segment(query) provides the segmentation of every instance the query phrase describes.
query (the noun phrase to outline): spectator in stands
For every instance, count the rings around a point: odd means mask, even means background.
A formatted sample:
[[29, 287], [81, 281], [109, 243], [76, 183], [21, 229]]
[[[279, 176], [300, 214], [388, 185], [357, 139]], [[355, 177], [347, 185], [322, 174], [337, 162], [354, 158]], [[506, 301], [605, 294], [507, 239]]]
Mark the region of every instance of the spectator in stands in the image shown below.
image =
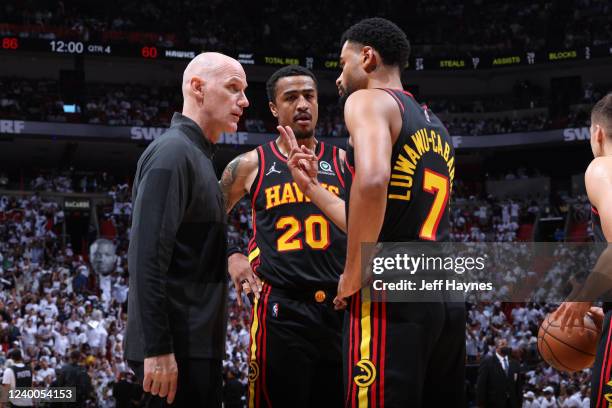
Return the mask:
[[[21, 349], [14, 349], [9, 352], [8, 356], [12, 363], [4, 371], [2, 382], [3, 392], [4, 396], [8, 395], [8, 390], [14, 390], [17, 388], [32, 388], [33, 377], [31, 368], [24, 364]], [[33, 406], [33, 401], [29, 398], [22, 398], [12, 401], [11, 405], [24, 407]]]
[[49, 358], [45, 356], [40, 359], [40, 368], [36, 371], [35, 375], [34, 380], [37, 384], [50, 386], [54, 382], [56, 378], [56, 374], [54, 369], [49, 366]]
[[225, 378], [224, 390], [223, 395], [224, 393], [224, 408], [241, 408], [244, 406], [246, 397], [245, 387], [237, 378], [238, 373], [235, 369], [231, 369], [227, 371]]
[[[70, 114], [70, 121], [96, 124], [157, 127], [169, 125], [173, 111], [180, 110], [181, 96], [176, 89], [158, 85], [112, 84], [87, 83], [83, 112]], [[440, 116], [452, 135], [480, 135], [541, 130], [545, 129], [586, 126], [589, 120], [587, 112], [575, 106], [562, 120], [551, 121], [546, 108], [551, 102], [537, 96], [538, 104], [543, 110], [516, 117], [509, 117], [508, 111], [516, 109], [531, 109], [531, 104], [522, 100], [516, 104], [511, 94], [482, 97], [481, 104], [473, 103], [473, 96], [462, 97], [470, 103], [461, 100], [440, 102], [437, 97], [435, 105], [442, 105], [450, 114]], [[50, 80], [29, 80], [18, 78], [0, 79], [0, 98], [3, 87], [10, 89], [17, 83], [21, 85], [21, 89], [12, 91], [11, 98], [20, 105], [19, 110], [12, 104], [3, 106], [0, 100], [0, 117], [47, 121], [65, 121], [58, 83]], [[105, 188], [100, 183], [103, 175], [84, 174], [71, 179], [68, 184], [65, 173], [41, 176], [33, 185], [35, 190], [96, 191]], [[328, 108], [320, 113], [316, 136], [321, 137], [346, 137], [346, 130], [343, 122], [342, 113], [333, 102], [320, 103]], [[245, 122], [245, 130], [252, 132], [275, 132], [274, 124], [265, 122], [265, 117], [249, 117]], [[496, 116], [472, 117], [484, 103], [488, 112], [499, 112]], [[38, 99], [42, 96], [52, 101], [47, 106]], [[601, 97], [603, 91], [596, 89], [593, 95]], [[469, 118], [459, 116], [463, 113], [472, 114]]]
[[560, 401], [562, 408], [583, 408], [583, 397], [581, 391], [572, 385], [570, 383], [565, 389], [566, 398], [562, 401]]
[[508, 345], [506, 338], [497, 338], [495, 342], [496, 346], [494, 354], [485, 357], [481, 363], [479, 370], [477, 384], [477, 403], [479, 407], [488, 408], [519, 408], [521, 400], [521, 384], [519, 380], [519, 367], [517, 362], [510, 358], [512, 349]]
[[106, 343], [108, 335], [107, 331], [102, 323], [102, 314], [99, 310], [95, 310], [91, 315], [91, 318], [88, 324], [87, 336], [88, 344], [91, 348], [94, 354], [98, 354], [102, 355], [106, 354]]
[[138, 383], [137, 378], [128, 372], [120, 372], [118, 381], [113, 384], [113, 392], [112, 393], [116, 402], [116, 408], [135, 408], [140, 406], [140, 402], [142, 398], [142, 389]]
[[[69, 363], [63, 366], [57, 373], [57, 378], [54, 386], [59, 387], [76, 387], [76, 402], [77, 406], [83, 406], [87, 400], [93, 397], [94, 390], [91, 381], [91, 379], [86, 370], [80, 363], [81, 359], [81, 353], [75, 350], [70, 353], [70, 358]], [[72, 406], [71, 403], [58, 404], [61, 407], [68, 407]]]
[[540, 408], [556, 408], [558, 407], [557, 400], [554, 394], [554, 388], [551, 386], [546, 386], [542, 391], [543, 395], [539, 398]]
[[[100, 324], [107, 332], [106, 356], [89, 354], [87, 367], [96, 392], [95, 398], [100, 407], [114, 403], [109, 395], [118, 373], [127, 370], [121, 347], [127, 316], [115, 291], [128, 291], [119, 268], [112, 275], [112, 301], [107, 304], [76, 291], [74, 285], [82, 271], [88, 273], [87, 265], [82, 259], [49, 232], [46, 220], [53, 220], [53, 230], [62, 229], [63, 217], [59, 218], [60, 208], [40, 197], [0, 197], [0, 284], [4, 288], [0, 293], [0, 329], [5, 335], [2, 339], [3, 354], [0, 349], [0, 364], [4, 363], [8, 349], [22, 347], [24, 363], [36, 365], [43, 359], [49, 359], [48, 367], [57, 372], [73, 349], [83, 350], [88, 342], [89, 322], [95, 310], [103, 312]], [[491, 352], [495, 333], [504, 333], [524, 364], [525, 376], [524, 392], [532, 391], [538, 397], [549, 384], [570, 384], [578, 389], [589, 382], [589, 370], [569, 375], [558, 372], [541, 362], [536, 348], [538, 324], [550, 310], [549, 306], [531, 303], [518, 306], [511, 310], [491, 302], [470, 306], [467, 331], [473, 333], [468, 348], [472, 360]], [[469, 191], [456, 196], [450, 216], [457, 221], [453, 232], [458, 236], [476, 224], [489, 241], [496, 225], [504, 225], [504, 237], [510, 225], [510, 201], [493, 197], [481, 198], [474, 192]], [[227, 324], [226, 354], [223, 364], [224, 372], [233, 369], [240, 384], [245, 388], [248, 383], [248, 331], [249, 315], [235, 305], [236, 293], [230, 288], [229, 317]], [[245, 200], [237, 205], [228, 222], [235, 228], [235, 239], [244, 248], [248, 243], [251, 226], [250, 204]], [[116, 234], [118, 265], [127, 270], [126, 252], [129, 230], [120, 226], [125, 223], [126, 214], [118, 214], [116, 221], [118, 226]], [[590, 209], [584, 196], [564, 198], [581, 213], [576, 215], [582, 220], [589, 219]], [[541, 200], [517, 199], [519, 224], [530, 214], [529, 207], [546, 205]], [[113, 191], [111, 200], [124, 204], [129, 202], [129, 189], [115, 184], [103, 192]], [[21, 333], [31, 318], [36, 329], [33, 346], [26, 348]], [[43, 308], [53, 311], [52, 303], [58, 309], [57, 320], [46, 324]], [[56, 282], [73, 287], [72, 293], [61, 291], [62, 297], [52, 293]], [[529, 271], [507, 271], [517, 282], [524, 278]], [[483, 205], [487, 207], [485, 227], [481, 226], [480, 211]], [[36, 214], [41, 215], [41, 229], [36, 228]], [[554, 280], [561, 281], [565, 279], [560, 269], [561, 275], [554, 275]], [[39, 333], [45, 333], [46, 339], [39, 338]], [[545, 287], [542, 292], [549, 293], [549, 289]], [[454, 188], [462, 187], [460, 182]]]

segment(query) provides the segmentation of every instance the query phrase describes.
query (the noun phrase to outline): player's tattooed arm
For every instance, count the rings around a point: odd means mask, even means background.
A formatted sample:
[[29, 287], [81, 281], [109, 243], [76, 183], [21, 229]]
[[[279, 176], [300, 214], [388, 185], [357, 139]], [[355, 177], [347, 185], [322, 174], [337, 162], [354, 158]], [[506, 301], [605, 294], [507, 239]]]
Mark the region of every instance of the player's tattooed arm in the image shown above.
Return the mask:
[[239, 164], [242, 159], [241, 154], [228, 163], [228, 164], [224, 170], [220, 181], [219, 182], [220, 188], [223, 196], [224, 206], [226, 211], [228, 210], [230, 193], [235, 180], [237, 175], [237, 169]]
[[234, 206], [249, 190], [256, 174], [258, 163], [258, 157], [256, 151], [254, 150], [240, 155], [235, 158], [227, 165], [222, 174], [219, 184], [223, 198], [225, 210], [229, 213]]
[[[257, 175], [257, 171], [259, 164], [257, 150], [253, 150], [236, 157], [228, 164], [222, 174], [219, 184], [223, 197], [226, 212], [229, 213], [237, 202], [249, 191]], [[252, 292], [256, 298], [259, 298], [262, 287], [261, 281], [254, 275], [247, 257], [240, 252], [231, 254], [228, 258], [228, 271], [237, 293], [237, 302], [240, 307], [242, 303], [242, 299], [241, 295], [244, 290], [247, 293]]]

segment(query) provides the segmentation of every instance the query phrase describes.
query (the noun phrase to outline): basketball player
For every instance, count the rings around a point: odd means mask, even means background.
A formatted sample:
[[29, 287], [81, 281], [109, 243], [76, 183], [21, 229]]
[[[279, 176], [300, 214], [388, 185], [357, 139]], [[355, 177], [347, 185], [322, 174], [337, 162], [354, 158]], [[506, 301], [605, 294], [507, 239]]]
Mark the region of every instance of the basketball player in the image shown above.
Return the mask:
[[[247, 193], [252, 203], [253, 235], [248, 247], [248, 259], [241, 253], [230, 254], [229, 271], [239, 295], [243, 289], [257, 293], [252, 315], [248, 396], [250, 407], [340, 407], [343, 401], [342, 368], [342, 313], [333, 309], [333, 299], [345, 258], [346, 236], [304, 194], [293, 180], [286, 162], [289, 145], [278, 139], [239, 156], [229, 163], [220, 180], [227, 212]], [[340, 196], [345, 193], [341, 162], [346, 154], [338, 148], [316, 140], [314, 134], [318, 116], [317, 83], [311, 71], [299, 66], [289, 66], [280, 69], [271, 76], [267, 83], [270, 110], [280, 125], [290, 127], [300, 142], [314, 151], [318, 158], [320, 182], [331, 194]]]
[[593, 270], [587, 278], [581, 292], [576, 297], [579, 301], [565, 301], [556, 312], [556, 318], [560, 319], [562, 330], [573, 325], [584, 326], [584, 315], [590, 312], [596, 323], [603, 317], [602, 335], [599, 344], [593, 369], [591, 392], [591, 407], [608, 407], [612, 402], [612, 304], [608, 298], [602, 308], [592, 307], [593, 302], [587, 301], [612, 290], [612, 251], [609, 245], [612, 241], [612, 92], [608, 94], [595, 104], [591, 113], [590, 144], [595, 158], [590, 164], [585, 173], [585, 183], [588, 196], [592, 206], [592, 227], [596, 242], [609, 243], [600, 256]]
[[[438, 118], [425, 106], [419, 105], [412, 95], [402, 89], [401, 73], [408, 61], [410, 47], [404, 32], [390, 21], [380, 18], [369, 18], [358, 23], [343, 33], [340, 60], [342, 72], [337, 81], [340, 97], [345, 101], [344, 118], [350, 135], [347, 153], [346, 210], [348, 214], [347, 255], [335, 302], [338, 308], [345, 306], [348, 299], [349, 318], [345, 321], [344, 338], [345, 378], [347, 382], [347, 405], [357, 407], [422, 407], [461, 406], [463, 402], [465, 346], [465, 312], [463, 303], [407, 303], [371, 302], [368, 287], [361, 290], [360, 243], [419, 241], [447, 241], [449, 237], [448, 203], [454, 174], [454, 151], [448, 132]], [[293, 142], [291, 154], [291, 169], [309, 197], [332, 219], [342, 219], [340, 201], [326, 192], [311, 172], [312, 155]], [[291, 130], [284, 128], [280, 133], [288, 140], [292, 139]]]

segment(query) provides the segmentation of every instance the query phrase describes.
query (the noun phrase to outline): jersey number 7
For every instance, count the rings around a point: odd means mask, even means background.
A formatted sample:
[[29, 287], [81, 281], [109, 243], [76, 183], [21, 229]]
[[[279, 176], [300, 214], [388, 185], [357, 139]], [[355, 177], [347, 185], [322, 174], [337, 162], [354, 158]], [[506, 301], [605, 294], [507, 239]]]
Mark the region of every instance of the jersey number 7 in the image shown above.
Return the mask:
[[419, 232], [419, 238], [426, 240], [435, 241], [438, 226], [447, 204], [449, 196], [449, 186], [448, 177], [438, 173], [428, 168], [425, 168], [423, 178], [423, 190], [426, 192], [434, 195], [434, 199], [429, 212]]

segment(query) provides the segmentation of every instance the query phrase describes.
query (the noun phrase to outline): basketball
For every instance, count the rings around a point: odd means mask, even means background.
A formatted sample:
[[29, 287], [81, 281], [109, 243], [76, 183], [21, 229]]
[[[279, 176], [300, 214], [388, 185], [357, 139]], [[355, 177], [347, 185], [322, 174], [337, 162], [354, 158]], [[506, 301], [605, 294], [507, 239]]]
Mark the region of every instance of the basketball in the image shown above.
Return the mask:
[[568, 329], [568, 325], [564, 331], [561, 331], [561, 321], [553, 319], [552, 312], [546, 316], [539, 329], [537, 343], [539, 352], [542, 358], [551, 366], [560, 371], [567, 372], [576, 372], [592, 366], [595, 359], [596, 351], [601, 332], [601, 328], [598, 328], [589, 314], [585, 315], [584, 320], [584, 333], [580, 327], [574, 325], [571, 334]]

